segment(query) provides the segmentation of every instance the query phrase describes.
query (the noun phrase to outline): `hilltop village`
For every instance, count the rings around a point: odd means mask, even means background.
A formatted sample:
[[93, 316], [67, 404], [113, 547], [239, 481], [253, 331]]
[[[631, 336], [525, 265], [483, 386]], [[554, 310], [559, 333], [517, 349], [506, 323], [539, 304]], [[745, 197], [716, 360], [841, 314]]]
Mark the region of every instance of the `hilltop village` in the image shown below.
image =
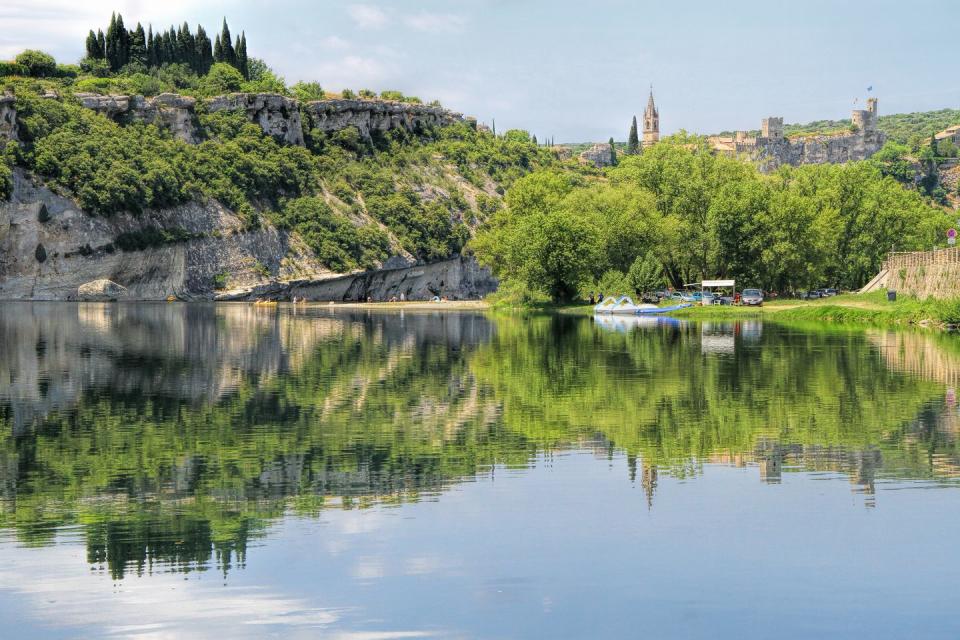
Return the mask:
[[[757, 162], [763, 171], [771, 171], [782, 165], [798, 166], [808, 164], [840, 163], [867, 159], [881, 149], [886, 141], [886, 135], [877, 129], [878, 98], [868, 98], [866, 109], [856, 109], [851, 112], [851, 128], [844, 132], [786, 137], [784, 133], [784, 117], [767, 117], [762, 120], [759, 135], [750, 135], [744, 131], [737, 131], [731, 136], [709, 136], [707, 142], [715, 152], [744, 158]], [[660, 141], [659, 112], [651, 89], [643, 116], [642, 147], [648, 147]], [[609, 144], [597, 144], [580, 154], [580, 160], [598, 167], [609, 166], [616, 163]], [[960, 138], [960, 126], [937, 135]]]

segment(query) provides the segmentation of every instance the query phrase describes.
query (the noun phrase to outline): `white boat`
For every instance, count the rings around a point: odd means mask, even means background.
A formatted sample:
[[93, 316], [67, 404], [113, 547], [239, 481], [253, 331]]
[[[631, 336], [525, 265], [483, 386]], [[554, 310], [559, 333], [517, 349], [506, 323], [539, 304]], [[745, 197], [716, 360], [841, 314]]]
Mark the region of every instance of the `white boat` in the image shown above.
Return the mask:
[[638, 305], [628, 296], [621, 296], [617, 298], [611, 297], [606, 298], [594, 307], [594, 313], [602, 314], [636, 315], [640, 310], [657, 309], [657, 305], [643, 303], [645, 304]]
[[595, 305], [594, 310], [595, 314], [639, 315], [666, 313], [692, 306], [689, 304], [683, 304], [666, 307], [660, 307], [654, 304], [643, 303], [638, 305], [628, 296], [621, 296], [617, 298], [610, 297]]

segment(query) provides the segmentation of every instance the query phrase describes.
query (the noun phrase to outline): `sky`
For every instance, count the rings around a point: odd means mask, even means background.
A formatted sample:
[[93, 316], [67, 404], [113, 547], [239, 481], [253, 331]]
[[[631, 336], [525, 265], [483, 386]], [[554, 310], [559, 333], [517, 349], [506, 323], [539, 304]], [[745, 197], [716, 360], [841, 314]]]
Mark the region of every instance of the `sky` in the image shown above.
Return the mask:
[[316, 80], [326, 89], [393, 89], [447, 106], [503, 130], [517, 127], [558, 142], [624, 140], [633, 115], [641, 116], [652, 83], [664, 134], [682, 129], [700, 133], [759, 128], [761, 118], [777, 114], [790, 122], [845, 118], [870, 95], [878, 98], [881, 114], [960, 107], [960, 0], [872, 0], [866, 3], [843, 0], [465, 0], [263, 1], [111, 0], [4, 0], [0, 8], [0, 59], [10, 58], [25, 47], [43, 49], [62, 62], [76, 62], [83, 54], [84, 39], [89, 28], [106, 28], [112, 10], [120, 11], [128, 28], [138, 21], [158, 27], [188, 22], [217, 32], [224, 16], [234, 33], [246, 31], [250, 55], [264, 59], [285, 81]]

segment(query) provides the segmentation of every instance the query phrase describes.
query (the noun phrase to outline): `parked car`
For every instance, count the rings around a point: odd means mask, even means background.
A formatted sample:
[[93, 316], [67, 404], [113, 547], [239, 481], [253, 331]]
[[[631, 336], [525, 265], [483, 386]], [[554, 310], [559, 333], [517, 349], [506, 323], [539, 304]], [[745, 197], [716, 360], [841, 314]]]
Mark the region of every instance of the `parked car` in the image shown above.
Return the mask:
[[740, 299], [743, 306], [762, 306], [764, 298], [762, 291], [759, 289], [749, 288], [742, 291]]
[[810, 300], [819, 299], [823, 297], [821, 290], [810, 290], [801, 294], [801, 299]]
[[715, 304], [719, 304], [719, 296], [713, 293], [709, 292], [705, 292], [701, 294], [701, 304], [705, 306]]
[[837, 289], [833, 288], [827, 288], [822, 290], [823, 295], [821, 296], [823, 297], [827, 297], [839, 295], [839, 291]]
[[686, 301], [684, 294], [678, 291], [674, 291], [670, 296], [670, 300], [681, 302]]

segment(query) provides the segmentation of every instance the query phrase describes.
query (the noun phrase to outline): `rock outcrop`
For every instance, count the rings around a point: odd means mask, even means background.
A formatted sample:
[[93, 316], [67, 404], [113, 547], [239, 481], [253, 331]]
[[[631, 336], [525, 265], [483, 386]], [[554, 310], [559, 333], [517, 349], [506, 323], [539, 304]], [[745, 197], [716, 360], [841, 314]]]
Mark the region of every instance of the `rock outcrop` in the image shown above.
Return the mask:
[[[14, 170], [12, 201], [0, 203], [0, 299], [76, 300], [80, 286], [104, 278], [127, 288], [127, 299], [164, 299], [171, 295], [184, 299], [212, 299], [216, 286], [247, 287], [273, 280], [335, 275], [320, 264], [298, 237], [269, 226], [247, 231], [241, 219], [215, 201], [190, 203], [164, 210], [146, 211], [140, 215], [120, 214], [109, 217], [87, 215], [71, 200], [53, 193], [20, 170]], [[191, 239], [137, 251], [122, 251], [117, 245], [117, 237], [153, 228], [181, 231]], [[35, 254], [42, 245], [45, 257], [41, 263]]]
[[217, 300], [249, 300], [262, 298], [280, 300], [288, 300], [294, 297], [315, 301], [365, 301], [369, 298], [375, 301], [386, 301], [403, 296], [407, 300], [429, 300], [436, 296], [446, 297], [452, 300], [473, 300], [482, 298], [496, 290], [498, 283], [488, 268], [480, 266], [474, 257], [459, 256], [454, 258], [429, 264], [396, 269], [384, 269], [324, 279], [305, 279], [264, 285], [241, 291], [235, 291], [218, 296]]
[[263, 94], [236, 93], [213, 98], [206, 104], [209, 112], [225, 111], [244, 111], [250, 121], [259, 125], [263, 132], [289, 144], [303, 145], [304, 139], [298, 101], [278, 94]]
[[311, 127], [326, 133], [334, 132], [350, 127], [355, 127], [363, 138], [369, 140], [373, 132], [385, 132], [395, 129], [403, 129], [409, 132], [415, 132], [432, 127], [450, 125], [463, 120], [462, 115], [444, 109], [440, 107], [385, 101], [355, 100], [325, 100], [306, 103], [303, 108], [309, 118]]
[[156, 125], [169, 130], [175, 137], [190, 143], [197, 143], [198, 137], [195, 110], [196, 100], [192, 97], [166, 93], [150, 98], [139, 96], [108, 95], [106, 96], [88, 93], [78, 93], [74, 96], [79, 99], [82, 106], [119, 122], [139, 122]]
[[7, 141], [18, 140], [18, 132], [17, 115], [14, 96], [9, 94], [2, 94], [0, 97], [0, 149]]
[[107, 279], [99, 279], [82, 285], [78, 287], [77, 298], [83, 301], [108, 301], [117, 300], [127, 295], [127, 289], [120, 285]]
[[[235, 93], [209, 99], [205, 104], [208, 112], [229, 111], [243, 111], [250, 121], [259, 125], [264, 132], [287, 144], [304, 145], [304, 124], [301, 120], [301, 110], [308, 119], [307, 126], [327, 134], [354, 126], [365, 140], [370, 140], [373, 133], [401, 129], [414, 133], [433, 127], [450, 125], [463, 120], [463, 116], [440, 107], [378, 100], [356, 100], [336, 99], [316, 101], [303, 104], [292, 98], [276, 94]], [[122, 123], [129, 122], [151, 123], [168, 129], [178, 138], [194, 144], [200, 140], [196, 118], [196, 100], [191, 97], [168, 93], [153, 97], [77, 93], [75, 97], [79, 99], [82, 106]], [[0, 97], [0, 118], [4, 115], [4, 102]], [[15, 125], [15, 111], [11, 121]], [[0, 124], [0, 137], [4, 130]]]

